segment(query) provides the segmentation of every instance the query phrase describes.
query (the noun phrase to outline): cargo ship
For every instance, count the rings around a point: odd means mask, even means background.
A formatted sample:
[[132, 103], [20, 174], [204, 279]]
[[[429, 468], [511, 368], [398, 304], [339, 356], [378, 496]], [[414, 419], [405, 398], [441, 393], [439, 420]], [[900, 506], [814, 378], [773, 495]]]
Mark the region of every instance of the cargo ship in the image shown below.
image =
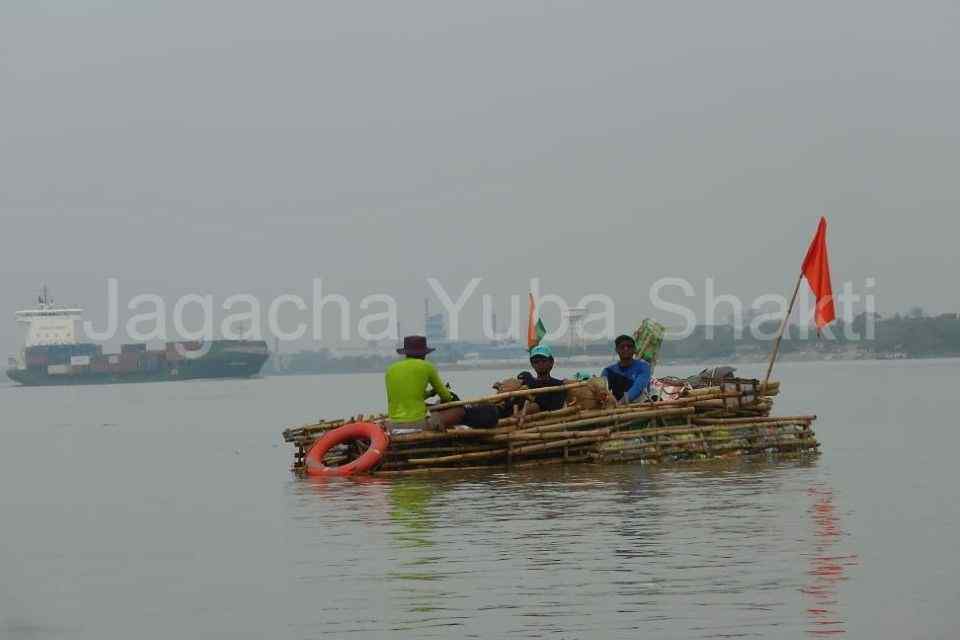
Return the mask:
[[167, 342], [163, 349], [151, 350], [146, 343], [122, 345], [120, 353], [104, 354], [102, 345], [77, 341], [76, 323], [82, 318], [83, 309], [55, 304], [44, 286], [36, 307], [16, 312], [16, 322], [26, 328], [24, 347], [16, 357], [10, 359], [7, 376], [17, 383], [30, 386], [51, 385], [104, 384], [222, 378], [248, 378], [258, 374], [269, 356], [266, 342], [255, 340], [222, 340], [183, 342]]

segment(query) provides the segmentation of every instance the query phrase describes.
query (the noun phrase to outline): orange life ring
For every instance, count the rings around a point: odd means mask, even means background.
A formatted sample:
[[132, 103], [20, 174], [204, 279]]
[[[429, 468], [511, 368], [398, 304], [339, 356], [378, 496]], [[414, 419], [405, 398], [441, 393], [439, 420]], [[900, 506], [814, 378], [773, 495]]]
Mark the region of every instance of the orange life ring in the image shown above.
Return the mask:
[[[348, 476], [369, 471], [381, 461], [389, 444], [389, 438], [380, 426], [371, 422], [354, 422], [339, 427], [327, 433], [318, 440], [306, 455], [305, 462], [307, 474], [311, 476]], [[329, 467], [323, 464], [323, 458], [330, 449], [340, 444], [359, 439], [370, 441], [370, 447], [359, 458], [341, 466]]]

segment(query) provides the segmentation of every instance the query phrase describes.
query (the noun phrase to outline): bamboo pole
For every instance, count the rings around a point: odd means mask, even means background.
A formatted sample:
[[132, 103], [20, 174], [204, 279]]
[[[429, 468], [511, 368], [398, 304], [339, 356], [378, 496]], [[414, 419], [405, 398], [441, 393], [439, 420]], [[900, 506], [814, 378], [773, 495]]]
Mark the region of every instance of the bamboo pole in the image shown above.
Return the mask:
[[551, 449], [566, 447], [574, 447], [586, 444], [591, 444], [604, 439], [604, 436], [592, 436], [590, 437], [580, 437], [534, 445], [525, 446], [514, 450], [516, 454], [524, 454], [540, 452]]
[[396, 450], [397, 449], [388, 449], [384, 456], [388, 461], [401, 460], [428, 454], [446, 454], [465, 453], [490, 450], [498, 448], [503, 445], [485, 443], [483, 444], [444, 446], [433, 447], [431, 446]]
[[[694, 412], [693, 407], [677, 406], [661, 407], [664, 403], [645, 405], [633, 405], [616, 409], [579, 412], [588, 418], [571, 421], [568, 419], [572, 414], [536, 420], [541, 414], [535, 414], [527, 418], [532, 424], [524, 425], [526, 430], [555, 425], [567, 427], [589, 426], [619, 419], [630, 419], [662, 416], [667, 417], [688, 415]], [[489, 429], [452, 429], [445, 432], [427, 431], [396, 435], [391, 438], [391, 446], [440, 441], [448, 439], [472, 439], [499, 435], [519, 430], [516, 426], [508, 426]]]
[[[654, 448], [658, 446], [665, 446], [682, 447], [705, 442], [715, 442], [736, 441], [744, 443], [740, 446], [757, 446], [775, 444], [779, 442], [790, 443], [797, 441], [803, 441], [815, 439], [815, 433], [811, 430], [804, 430], [799, 432], [791, 431], [778, 431], [774, 434], [763, 434], [752, 432], [747, 434], [737, 433], [733, 434], [729, 433], [706, 432], [699, 437], [687, 440], [663, 439], [646, 441], [642, 440], [627, 442], [611, 451], [615, 451], [636, 448]], [[611, 436], [610, 443], [616, 442], [616, 438]]]
[[381, 415], [359, 416], [355, 418], [324, 420], [316, 422], [318, 423], [286, 428], [282, 433], [284, 440], [290, 442], [306, 437], [314, 436], [337, 428], [350, 422], [362, 419], [366, 421], [379, 423], [386, 419], [386, 415], [380, 414]]
[[[755, 418], [732, 418], [728, 419], [718, 418], [702, 418], [698, 416], [692, 419], [696, 424], [707, 425], [729, 425], [746, 424], [759, 421]], [[805, 416], [789, 416], [765, 417], [759, 420], [765, 423], [811, 422], [817, 419], [817, 415], [809, 415]]]
[[413, 465], [440, 465], [449, 463], [480, 460], [507, 456], [508, 450], [505, 446], [494, 450], [479, 452], [469, 453], [427, 458], [412, 458], [407, 461]]
[[[783, 440], [754, 445], [745, 445], [738, 443], [719, 443], [713, 447], [707, 459], [717, 459], [727, 453], [740, 452], [745, 457], [764, 453], [771, 449], [775, 449], [777, 454], [798, 449], [808, 451], [817, 449], [820, 445], [814, 438], [803, 439]], [[706, 451], [686, 448], [679, 446], [665, 446], [659, 451], [648, 452], [645, 450], [653, 447], [652, 442], [640, 446], [608, 451], [598, 451], [593, 457], [602, 461], [609, 461], [613, 459], [624, 460], [636, 459], [647, 460], [653, 459], [660, 460], [666, 457], [699, 454], [707, 455]]]
[[[721, 386], [712, 386], [703, 388], [689, 390], [684, 398], [721, 393], [723, 390]], [[777, 380], [768, 382], [767, 389], [769, 391], [776, 391], [780, 389], [781, 383]], [[763, 395], [760, 382], [756, 380], [757, 384], [755, 395]], [[744, 390], [748, 393], [750, 391]]]
[[[438, 467], [422, 467], [399, 470], [376, 471], [376, 475], [394, 476], [438, 474], [452, 472], [477, 471], [487, 471], [504, 466], [500, 464], [490, 464], [486, 465], [460, 466]], [[527, 468], [568, 463], [585, 463], [593, 461], [587, 453], [576, 456], [572, 456], [566, 460], [562, 458], [553, 458], [533, 460], [513, 464], [513, 468]]]
[[[528, 425], [535, 422], [543, 422], [547, 421], [560, 420], [568, 416], [575, 415], [581, 412], [581, 409], [572, 406], [553, 411], [546, 411], [533, 414], [526, 416], [525, 423]], [[498, 428], [517, 425], [517, 417], [509, 417], [503, 419], [498, 422]]]
[[639, 407], [651, 407], [655, 408], [670, 407], [699, 406], [699, 403], [704, 403], [709, 401], [741, 398], [745, 396], [764, 397], [779, 395], [779, 389], [772, 389], [764, 393], [747, 391], [716, 391], [709, 394], [703, 394], [695, 396], [690, 396], [674, 400], [651, 403], [636, 404], [610, 409], [610, 411], [635, 411]]
[[[531, 398], [525, 398], [519, 417], [517, 415], [516, 429], [520, 431], [523, 427], [527, 412], [531, 402]], [[511, 446], [508, 453], [512, 463], [512, 458], [513, 450]]]
[[545, 425], [539, 425], [525, 430], [522, 432], [539, 432], [601, 425], [620, 420], [632, 421], [657, 417], [678, 417], [693, 414], [693, 408], [678, 408], [658, 411], [649, 411], [629, 413], [614, 413], [589, 419]]
[[457, 401], [433, 405], [427, 408], [431, 411], [437, 411], [474, 404], [485, 404], [498, 403], [503, 400], [509, 399], [515, 397], [522, 397], [562, 391], [577, 388], [591, 384], [591, 381], [583, 381], [581, 382], [569, 383], [557, 386], [532, 389], [523, 389], [515, 391], [496, 394], [474, 399]]
[[[469, 461], [501, 457], [508, 454], [508, 448], [502, 448], [496, 450], [439, 457], [410, 459], [410, 464], [423, 465], [434, 465], [465, 461]], [[514, 448], [513, 455], [524, 455], [562, 447], [570, 447], [597, 442], [606, 436], [591, 436], [566, 439]]]
[[726, 431], [736, 433], [743, 431], [754, 431], [760, 428], [782, 428], [788, 426], [806, 427], [810, 425], [791, 423], [758, 422], [750, 424], [728, 425], [708, 425], [693, 427], [667, 427], [617, 432], [610, 435], [610, 440], [625, 439], [637, 439], [654, 438], [660, 436], [672, 436], [700, 432]]
[[765, 390], [773, 370], [775, 361], [778, 354], [781, 341], [786, 327], [793, 310], [803, 277], [803, 271], [801, 270], [786, 314], [781, 323], [771, 354], [768, 367], [761, 389]]
[[[648, 418], [659, 416], [668, 417], [677, 417], [694, 414], [693, 407], [682, 407], [667, 409], [658, 409], [651, 405], [651, 408], [626, 412], [595, 412], [592, 417], [571, 421], [563, 419], [527, 425], [523, 432], [532, 432], [595, 426], [618, 420], [630, 420]], [[505, 440], [506, 435], [520, 431], [514, 427], [488, 429], [457, 429], [440, 432], [431, 431], [397, 435], [390, 439], [390, 449], [410, 450], [414, 451], [421, 444], [466, 439], [480, 439], [491, 438], [495, 441]], [[541, 414], [533, 414], [531, 420]], [[592, 415], [585, 411], [583, 415]]]
[[433, 431], [423, 431], [405, 434], [394, 435], [391, 439], [391, 446], [395, 445], [411, 445], [419, 443], [461, 439], [474, 439], [507, 432], [513, 430], [512, 426], [504, 429], [495, 428], [493, 429], [449, 429], [445, 432]]
[[517, 432], [500, 436], [496, 436], [494, 440], [511, 442], [518, 441], [540, 441], [565, 439], [582, 437], [608, 435], [611, 433], [611, 428], [586, 431], [553, 431]]

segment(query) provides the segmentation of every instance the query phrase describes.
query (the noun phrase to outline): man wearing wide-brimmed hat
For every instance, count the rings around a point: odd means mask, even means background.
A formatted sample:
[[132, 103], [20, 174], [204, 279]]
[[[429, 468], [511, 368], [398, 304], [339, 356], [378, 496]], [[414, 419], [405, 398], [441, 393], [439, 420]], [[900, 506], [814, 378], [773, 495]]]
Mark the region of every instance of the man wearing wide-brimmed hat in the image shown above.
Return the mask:
[[[436, 393], [443, 402], [451, 402], [453, 397], [440, 378], [438, 371], [434, 364], [424, 358], [435, 349], [428, 348], [425, 336], [405, 336], [403, 348], [397, 349], [398, 353], [407, 357], [389, 366], [385, 375], [385, 380], [388, 402], [388, 429], [436, 429], [441, 430], [458, 423], [463, 416], [463, 409], [457, 409], [429, 414], [425, 400]], [[428, 386], [432, 388], [432, 393], [427, 393]]]

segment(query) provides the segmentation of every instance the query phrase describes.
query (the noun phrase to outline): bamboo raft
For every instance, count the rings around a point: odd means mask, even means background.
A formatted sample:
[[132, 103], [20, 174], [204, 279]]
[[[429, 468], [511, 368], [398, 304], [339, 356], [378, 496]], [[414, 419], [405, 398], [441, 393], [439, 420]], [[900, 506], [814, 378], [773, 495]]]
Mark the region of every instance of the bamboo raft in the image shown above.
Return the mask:
[[[772, 382], [762, 388], [757, 379], [724, 379], [716, 386], [687, 390], [675, 400], [601, 408], [592, 406], [590, 394], [599, 392], [597, 379], [544, 389], [515, 391], [473, 400], [438, 405], [436, 409], [472, 404], [495, 403], [520, 396], [528, 400], [538, 393], [567, 389], [568, 403], [563, 409], [526, 415], [524, 411], [511, 418], [500, 420], [495, 429], [454, 428], [445, 432], [425, 431], [393, 435], [381, 464], [370, 473], [377, 475], [425, 474], [469, 469], [573, 463], [610, 463], [636, 461], [649, 464], [753, 456], [803, 456], [817, 453], [819, 444], [811, 427], [816, 415], [772, 417], [773, 397], [779, 395], [780, 383]], [[360, 415], [289, 428], [283, 432], [284, 440], [295, 447], [293, 471], [304, 472], [306, 453], [323, 434], [353, 421], [385, 422], [385, 415]], [[333, 466], [348, 462], [363, 452], [364, 444], [356, 442], [330, 451], [324, 458], [324, 465]]]

